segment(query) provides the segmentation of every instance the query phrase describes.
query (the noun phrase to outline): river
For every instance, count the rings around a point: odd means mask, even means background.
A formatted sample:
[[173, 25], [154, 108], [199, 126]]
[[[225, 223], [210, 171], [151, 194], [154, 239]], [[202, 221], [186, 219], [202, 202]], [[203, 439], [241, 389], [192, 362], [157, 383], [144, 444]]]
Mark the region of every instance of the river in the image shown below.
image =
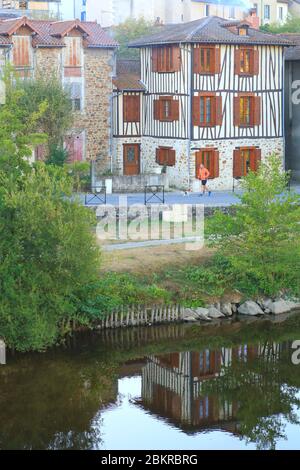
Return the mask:
[[63, 346], [42, 354], [8, 354], [6, 366], [0, 366], [0, 449], [165, 449], [300, 449], [300, 365], [292, 364], [293, 341], [300, 339], [300, 315], [296, 314], [285, 321], [272, 322], [264, 319], [252, 321], [231, 321], [204, 326], [174, 325], [112, 330], [95, 333], [82, 333], [71, 339]]

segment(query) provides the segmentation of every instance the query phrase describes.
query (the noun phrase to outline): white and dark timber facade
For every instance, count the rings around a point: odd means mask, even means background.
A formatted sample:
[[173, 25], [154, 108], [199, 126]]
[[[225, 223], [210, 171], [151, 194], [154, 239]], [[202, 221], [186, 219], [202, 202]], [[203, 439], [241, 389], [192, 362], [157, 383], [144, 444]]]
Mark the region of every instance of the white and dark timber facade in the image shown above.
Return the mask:
[[158, 172], [160, 167], [166, 171], [171, 185], [185, 189], [192, 189], [196, 180], [197, 170], [202, 161], [209, 169], [211, 174], [210, 186], [214, 189], [232, 189], [233, 181], [246, 174], [250, 169], [255, 170], [260, 162], [275, 152], [284, 159], [283, 82], [284, 74], [284, 48], [290, 44], [286, 39], [254, 29], [246, 22], [229, 21], [218, 17], [210, 17], [184, 24], [161, 27], [157, 33], [134, 42], [130, 46], [140, 48], [140, 75], [132, 63], [127, 64], [127, 70], [120, 70], [114, 83], [113, 110], [113, 170], [119, 174], [129, 175]]

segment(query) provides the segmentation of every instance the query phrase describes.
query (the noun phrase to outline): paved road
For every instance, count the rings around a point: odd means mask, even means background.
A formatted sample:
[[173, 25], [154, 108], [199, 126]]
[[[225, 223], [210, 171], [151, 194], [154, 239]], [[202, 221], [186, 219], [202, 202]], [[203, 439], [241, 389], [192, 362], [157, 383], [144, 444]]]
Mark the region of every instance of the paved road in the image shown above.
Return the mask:
[[[208, 207], [226, 207], [235, 204], [239, 202], [237, 195], [239, 192], [235, 193], [228, 191], [215, 191], [209, 196], [207, 195], [200, 197], [198, 193], [189, 193], [185, 196], [184, 192], [169, 192], [165, 194], [165, 204], [189, 204], [194, 205], [199, 204], [203, 204]], [[144, 204], [144, 193], [129, 193], [127, 194], [113, 194], [107, 196], [107, 204], [117, 206], [120, 204], [121, 198], [126, 198], [128, 207], [137, 204]], [[99, 200], [96, 199], [92, 200], [90, 195], [87, 200], [90, 201], [87, 205], [92, 206], [99, 205]], [[157, 198], [154, 197], [148, 202], [152, 204], [161, 202]], [[300, 195], [300, 185], [296, 185], [292, 187]], [[158, 195], [162, 198], [162, 193]], [[84, 201], [84, 196], [82, 196], [82, 201]]]

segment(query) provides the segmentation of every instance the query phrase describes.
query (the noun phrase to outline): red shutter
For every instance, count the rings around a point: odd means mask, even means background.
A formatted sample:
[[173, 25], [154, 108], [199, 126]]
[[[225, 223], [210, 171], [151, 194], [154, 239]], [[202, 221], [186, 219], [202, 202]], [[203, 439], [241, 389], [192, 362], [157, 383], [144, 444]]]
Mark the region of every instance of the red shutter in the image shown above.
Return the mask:
[[175, 72], [180, 70], [181, 66], [181, 54], [180, 47], [178, 46], [173, 46], [172, 49], [172, 67], [170, 71]]
[[234, 97], [233, 116], [234, 126], [240, 126], [240, 97], [238, 96], [236, 97]]
[[243, 170], [242, 166], [241, 153], [239, 149], [235, 149], [233, 153], [233, 177], [236, 178], [241, 178], [243, 175]]
[[215, 125], [222, 125], [223, 116], [222, 103], [222, 96], [216, 96], [215, 101], [215, 105], [216, 109], [215, 114]]
[[200, 49], [201, 48], [197, 47], [193, 49], [193, 69], [194, 73], [200, 73]]
[[128, 95], [124, 95], [123, 98], [123, 118], [124, 122], [128, 122], [129, 108], [129, 99], [128, 101], [129, 96]]
[[261, 162], [261, 149], [257, 148], [255, 150], [255, 166], [256, 166], [255, 170], [256, 172], [259, 168], [259, 166]]
[[200, 124], [200, 96], [194, 96], [193, 99], [193, 125], [195, 126], [199, 126]]
[[253, 100], [253, 125], [260, 125], [261, 121], [261, 97], [257, 96], [256, 96], [252, 98]]
[[253, 75], [258, 75], [259, 73], [259, 52], [256, 48], [252, 53], [253, 53]]
[[123, 104], [123, 118], [124, 122], [139, 122], [140, 120], [140, 97], [136, 95], [124, 95]]
[[179, 119], [179, 100], [172, 100], [171, 105], [171, 112], [172, 120], [174, 121], [178, 121]]
[[240, 74], [240, 49], [235, 49], [234, 54], [234, 73], [238, 75]]
[[152, 49], [152, 70], [153, 72], [157, 72], [158, 70], [158, 48], [154, 47]]
[[156, 163], [159, 164], [160, 164], [160, 155], [161, 153], [159, 148], [157, 148], [156, 151]]
[[161, 102], [159, 100], [155, 100], [153, 101], [154, 111], [154, 119], [156, 120], [160, 120], [160, 106]]
[[168, 155], [166, 164], [169, 166], [175, 166], [176, 160], [176, 154], [175, 150], [171, 149], [168, 149], [167, 154]]
[[217, 47], [215, 49], [215, 62], [214, 73], [220, 73], [221, 66], [220, 57], [220, 49], [221, 48]]
[[215, 150], [214, 149], [213, 156], [213, 175], [209, 176], [212, 178], [218, 178], [219, 176], [219, 151]]

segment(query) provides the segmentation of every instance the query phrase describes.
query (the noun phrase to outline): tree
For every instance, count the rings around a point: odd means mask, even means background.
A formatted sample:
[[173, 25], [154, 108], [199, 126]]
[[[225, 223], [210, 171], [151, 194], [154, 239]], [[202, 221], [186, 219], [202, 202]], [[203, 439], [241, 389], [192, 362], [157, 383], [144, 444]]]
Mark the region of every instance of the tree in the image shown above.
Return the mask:
[[300, 33], [300, 17], [295, 15], [289, 15], [284, 23], [275, 23], [263, 25], [260, 28], [261, 30], [272, 33]]
[[18, 87], [22, 94], [20, 106], [32, 113], [43, 103], [47, 103], [47, 107], [45, 111], [36, 122], [35, 131], [43, 133], [47, 135], [48, 155], [55, 149], [61, 149], [64, 136], [68, 130], [72, 127], [73, 121], [73, 115], [70, 90], [63, 87], [60, 80], [54, 75], [47, 77], [39, 77], [34, 80], [19, 82]]
[[219, 254], [227, 259], [235, 284], [250, 294], [263, 293], [267, 295], [277, 295], [282, 288], [299, 294], [300, 276], [300, 196], [293, 192], [289, 192], [287, 188], [288, 175], [282, 171], [281, 160], [273, 154], [266, 163], [261, 164], [257, 173], [251, 172], [242, 181], [243, 194], [239, 197], [241, 203], [234, 206], [233, 211], [229, 216], [219, 212], [212, 218], [207, 228], [209, 242], [217, 248]]
[[118, 52], [118, 55], [120, 58], [137, 59], [139, 58], [139, 49], [134, 49], [128, 48], [128, 43], [133, 40], [150, 34], [154, 32], [156, 28], [154, 24], [141, 17], [140, 19], [129, 18], [124, 22], [118, 25], [113, 27], [113, 33], [116, 40], [120, 45]]

